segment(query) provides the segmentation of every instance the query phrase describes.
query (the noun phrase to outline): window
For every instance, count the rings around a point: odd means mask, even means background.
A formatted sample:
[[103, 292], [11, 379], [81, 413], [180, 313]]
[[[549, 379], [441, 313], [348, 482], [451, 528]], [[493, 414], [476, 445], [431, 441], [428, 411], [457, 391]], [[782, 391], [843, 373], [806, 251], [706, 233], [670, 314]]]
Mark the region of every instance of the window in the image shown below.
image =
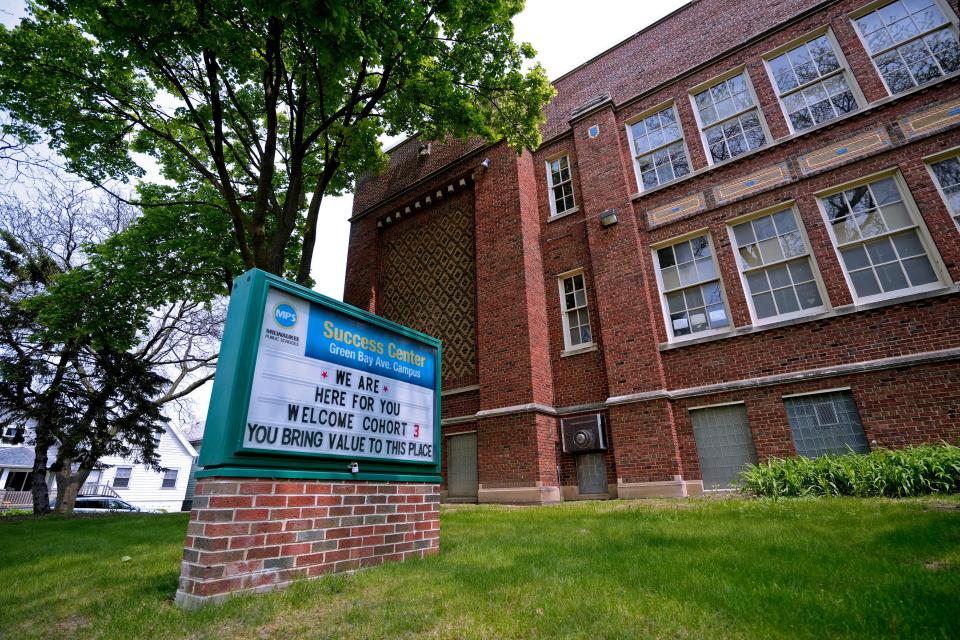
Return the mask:
[[2, 437], [3, 439], [10, 440], [14, 439], [17, 433], [17, 426], [7, 426], [3, 428]]
[[767, 142], [760, 115], [747, 82], [745, 71], [730, 78], [717, 83], [702, 91], [695, 93], [693, 97], [703, 137], [712, 163], [721, 162], [762, 146]]
[[668, 329], [673, 339], [705, 332], [713, 332], [728, 329], [729, 323], [722, 289], [708, 236], [705, 234], [655, 250], [661, 291], [668, 320]]
[[132, 467], [117, 467], [112, 487], [123, 489], [129, 488], [132, 471]]
[[674, 106], [670, 105], [629, 125], [630, 138], [641, 190], [647, 190], [666, 183], [690, 173], [690, 167], [685, 148], [679, 123], [676, 117]]
[[177, 479], [178, 473], [178, 469], [168, 469], [164, 471], [164, 473], [161, 488], [166, 489], [171, 489], [176, 488]]
[[953, 157], [931, 163], [930, 168], [935, 178], [941, 194], [951, 215], [960, 227], [960, 154]]
[[808, 244], [794, 210], [790, 207], [731, 226], [733, 239], [738, 256], [738, 262], [755, 321], [783, 319], [818, 311], [824, 309], [823, 296], [816, 278]]
[[851, 393], [847, 390], [821, 393], [784, 398], [788, 420], [798, 455], [814, 458], [826, 454], [846, 454], [851, 450], [857, 453], [869, 453], [869, 448], [860, 418]]
[[28, 471], [8, 471], [7, 478], [5, 484], [4, 489], [14, 491], [30, 491], [32, 487], [32, 474]]
[[745, 465], [757, 463], [757, 457], [748, 422], [746, 408], [742, 403], [731, 405], [694, 409], [690, 411], [704, 490], [717, 489], [726, 489], [739, 484], [739, 473]]
[[861, 37], [890, 93], [897, 94], [935, 80], [960, 69], [960, 48], [955, 27], [935, 0], [898, 0], [878, 7], [856, 17], [854, 21]]
[[912, 202], [907, 202], [903, 195], [905, 191], [897, 175], [891, 175], [842, 190], [819, 198], [836, 248], [856, 298], [861, 302], [913, 292], [938, 288], [941, 283], [931, 257], [931, 252], [925, 239], [926, 231], [919, 223], [920, 217]]
[[839, 48], [835, 46], [829, 33], [823, 33], [767, 60], [767, 67], [777, 92], [781, 106], [793, 131], [798, 132], [837, 118], [858, 108], [858, 101], [851, 87], [852, 83], [848, 74], [845, 61], [836, 54]]
[[567, 350], [589, 346], [593, 343], [585, 289], [584, 278], [582, 272], [559, 278], [565, 346]]
[[547, 167], [547, 174], [550, 192], [551, 215], [555, 216], [573, 210], [575, 205], [571, 175], [568, 156], [563, 156], [546, 163]]

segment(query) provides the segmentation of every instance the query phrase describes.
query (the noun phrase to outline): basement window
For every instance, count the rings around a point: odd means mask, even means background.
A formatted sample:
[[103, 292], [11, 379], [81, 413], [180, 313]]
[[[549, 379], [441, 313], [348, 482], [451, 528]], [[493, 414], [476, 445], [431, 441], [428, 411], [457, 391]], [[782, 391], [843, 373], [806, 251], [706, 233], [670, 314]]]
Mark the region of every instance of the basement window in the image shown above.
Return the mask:
[[786, 413], [798, 455], [814, 458], [827, 454], [868, 453], [869, 447], [857, 408], [850, 390], [845, 390], [784, 398]]

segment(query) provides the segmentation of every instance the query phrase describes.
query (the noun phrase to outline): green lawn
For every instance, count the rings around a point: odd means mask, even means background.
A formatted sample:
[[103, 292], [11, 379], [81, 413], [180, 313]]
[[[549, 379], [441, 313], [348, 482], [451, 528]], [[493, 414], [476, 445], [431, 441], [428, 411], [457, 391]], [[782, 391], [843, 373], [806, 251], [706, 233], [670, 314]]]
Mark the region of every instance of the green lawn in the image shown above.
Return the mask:
[[300, 584], [278, 594], [237, 597], [223, 605], [185, 614], [173, 605], [186, 515], [118, 516], [64, 520], [0, 521], [0, 638], [405, 638], [649, 638], [960, 637], [960, 498], [915, 500], [841, 499], [767, 501], [708, 500], [569, 503], [556, 508], [450, 507], [443, 509], [441, 555], [428, 559]]

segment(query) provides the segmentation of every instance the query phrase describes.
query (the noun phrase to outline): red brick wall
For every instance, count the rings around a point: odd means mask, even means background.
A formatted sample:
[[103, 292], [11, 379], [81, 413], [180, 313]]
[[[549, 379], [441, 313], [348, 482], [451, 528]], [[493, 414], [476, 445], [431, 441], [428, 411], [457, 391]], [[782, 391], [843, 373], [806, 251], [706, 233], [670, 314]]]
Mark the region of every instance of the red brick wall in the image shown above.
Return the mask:
[[239, 591], [264, 590], [283, 587], [291, 581], [336, 572], [344, 572], [439, 552], [439, 486], [429, 484], [352, 482], [223, 478], [198, 479], [185, 545], [177, 600], [186, 607]]
[[679, 445], [686, 478], [701, 478], [689, 408], [727, 402], [744, 401], [758, 458], [795, 456], [796, 452], [782, 396], [786, 395], [849, 387], [861, 417], [866, 437], [872, 447], [899, 447], [943, 440], [955, 444], [960, 442], [960, 362], [950, 362], [844, 376], [677, 400], [675, 412]]
[[545, 300], [533, 163], [529, 153], [520, 156], [502, 145], [490, 153], [490, 167], [477, 174], [475, 189], [477, 272], [478, 347], [481, 408], [491, 408], [534, 402], [553, 403], [546, 338], [546, 304]]
[[[364, 206], [372, 213], [354, 223], [350, 261], [368, 251], [369, 227], [403, 201], [490, 158], [490, 169], [476, 169], [475, 201], [477, 249], [479, 401], [458, 400], [443, 412], [446, 417], [533, 403], [564, 407], [604, 404], [609, 397], [694, 387], [960, 347], [960, 297], [953, 289], [918, 300], [901, 300], [868, 310], [856, 308], [814, 193], [892, 167], [901, 172], [952, 282], [960, 282], [960, 237], [922, 158], [960, 145], [960, 126], [908, 141], [898, 120], [960, 95], [960, 77], [949, 78], [907, 95], [889, 97], [848, 16], [863, 1], [754, 3], [730, 21], [730, 8], [716, 0], [700, 0], [557, 81], [559, 97], [547, 108], [546, 145], [520, 155], [502, 145], [450, 147], [467, 154], [447, 172], [425, 178], [405, 147], [391, 172], [374, 187], [363, 186]], [[793, 199], [824, 285], [829, 307], [839, 313], [778, 328], [754, 327], [728, 234], [730, 219]], [[828, 24], [867, 103], [859, 114], [792, 136], [761, 58], [770, 50]], [[711, 234], [735, 334], [678, 345], [668, 344], [651, 246], [701, 229]], [[663, 481], [700, 473], [686, 428], [686, 405], [660, 400], [610, 407], [612, 477], [628, 482]], [[770, 146], [719, 166], [709, 167], [689, 98], [690, 88], [744, 64], [772, 137]], [[561, 476], [575, 480], [572, 458], [556, 454], [556, 419], [522, 414], [478, 420], [481, 478], [511, 486], [548, 480], [547, 466], [561, 464]], [[944, 387], [933, 395], [921, 428], [914, 429], [909, 404], [873, 401], [864, 389], [879, 379], [896, 393], [910, 395], [909, 369], [849, 377], [868, 436], [892, 445], [953, 436], [956, 432], [950, 401], [960, 395], [956, 378], [944, 373]], [[676, 104], [695, 175], [639, 195], [626, 129], [628, 119], [670, 99]], [[557, 276], [573, 269], [583, 269], [595, 350], [565, 357]], [[768, 455], [790, 455], [793, 449], [777, 387], [723, 396], [749, 399], [748, 412], [759, 450]], [[892, 147], [819, 173], [801, 175], [798, 157], [877, 127], [889, 134]], [[545, 161], [562, 153], [569, 155], [578, 212], [551, 220]], [[720, 205], [712, 195], [714, 187], [784, 162], [791, 176], [788, 183]], [[650, 223], [647, 213], [695, 193], [705, 193], [706, 210], [666, 223]], [[351, 264], [347, 287], [362, 303], [370, 273]], [[605, 91], [613, 101], [571, 120], [571, 109]], [[617, 210], [618, 224], [604, 229], [598, 216], [609, 207]], [[592, 125], [600, 127], [596, 138], [586, 133]], [[931, 364], [932, 372], [952, 365]]]

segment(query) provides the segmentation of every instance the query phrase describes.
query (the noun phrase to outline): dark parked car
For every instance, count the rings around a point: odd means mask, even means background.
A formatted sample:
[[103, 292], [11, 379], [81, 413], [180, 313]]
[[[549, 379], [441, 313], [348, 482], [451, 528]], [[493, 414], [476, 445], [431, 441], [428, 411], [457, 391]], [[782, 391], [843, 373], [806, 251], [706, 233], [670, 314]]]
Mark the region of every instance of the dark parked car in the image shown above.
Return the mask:
[[[78, 496], [75, 503], [74, 513], [109, 513], [132, 512], [138, 512], [141, 510], [120, 499], [111, 497], [99, 496]], [[52, 508], [55, 503], [51, 503]]]

